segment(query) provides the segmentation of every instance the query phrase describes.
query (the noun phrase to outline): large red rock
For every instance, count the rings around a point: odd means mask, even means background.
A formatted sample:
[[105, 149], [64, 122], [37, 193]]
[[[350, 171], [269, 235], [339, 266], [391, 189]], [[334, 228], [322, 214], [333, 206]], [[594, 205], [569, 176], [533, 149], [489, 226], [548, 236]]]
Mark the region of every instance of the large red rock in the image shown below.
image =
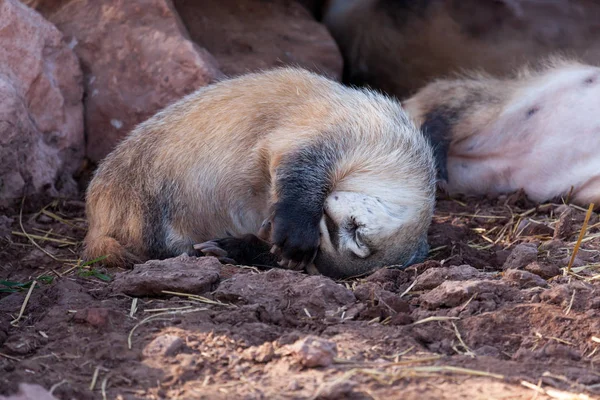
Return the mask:
[[66, 43], [61, 32], [36, 12], [16, 0], [0, 0], [0, 204], [5, 205], [12, 203], [24, 195], [46, 194], [51, 195], [75, 193], [76, 186], [71, 175], [79, 166], [83, 157], [84, 136], [83, 132], [82, 75], [76, 56]]
[[87, 155], [93, 161], [99, 161], [113, 149], [116, 143], [126, 135], [133, 127], [169, 104], [196, 89], [212, 82], [221, 75], [212, 56], [191, 41], [170, 0], [26, 0], [42, 13], [68, 37], [69, 42], [80, 59], [85, 75], [85, 107], [87, 142]]
[[293, 0], [174, 0], [175, 5], [188, 29], [193, 40], [206, 49], [218, 60], [220, 69], [229, 76], [233, 76], [283, 65], [292, 65], [301, 66], [316, 72], [325, 74], [334, 79], [341, 79], [343, 61], [337, 45], [325, 27], [316, 21], [309, 11], [299, 3]]

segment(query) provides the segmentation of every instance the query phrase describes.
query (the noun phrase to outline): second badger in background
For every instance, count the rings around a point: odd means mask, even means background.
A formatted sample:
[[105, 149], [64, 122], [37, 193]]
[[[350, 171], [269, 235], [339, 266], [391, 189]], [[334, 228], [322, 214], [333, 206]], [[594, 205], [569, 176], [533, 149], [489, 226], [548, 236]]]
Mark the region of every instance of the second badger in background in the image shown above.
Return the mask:
[[535, 69], [525, 69], [512, 78], [500, 79], [480, 74], [453, 80], [438, 80], [426, 86], [403, 104], [434, 145], [440, 174], [447, 192], [475, 195], [509, 193], [522, 189], [530, 199], [541, 202], [568, 195], [572, 201], [584, 205], [600, 202], [600, 68], [562, 59], [553, 59]]

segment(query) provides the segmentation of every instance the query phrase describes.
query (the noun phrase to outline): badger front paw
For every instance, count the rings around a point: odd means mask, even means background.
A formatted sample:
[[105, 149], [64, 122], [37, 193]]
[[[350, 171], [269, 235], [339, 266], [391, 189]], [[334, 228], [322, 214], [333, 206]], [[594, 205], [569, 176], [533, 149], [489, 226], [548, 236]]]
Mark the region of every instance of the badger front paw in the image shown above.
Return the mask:
[[279, 267], [295, 270], [303, 270], [315, 260], [320, 243], [320, 237], [319, 226], [320, 216], [312, 215], [304, 210], [296, 208], [292, 206], [286, 207], [282, 205], [276, 206], [273, 216], [264, 222], [259, 234], [263, 239], [267, 238], [273, 244], [270, 252], [282, 258], [278, 263]]

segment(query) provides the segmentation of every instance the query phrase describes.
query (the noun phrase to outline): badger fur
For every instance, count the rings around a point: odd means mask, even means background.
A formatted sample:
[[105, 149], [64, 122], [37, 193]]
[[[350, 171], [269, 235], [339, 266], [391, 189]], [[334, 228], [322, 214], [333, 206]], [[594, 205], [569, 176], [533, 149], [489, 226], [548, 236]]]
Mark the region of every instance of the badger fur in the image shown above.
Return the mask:
[[600, 68], [570, 60], [553, 58], [534, 68], [528, 67], [509, 78], [496, 78], [479, 73], [457, 79], [434, 81], [403, 103], [405, 110], [410, 113], [434, 146], [442, 185], [450, 194], [494, 195], [522, 190], [532, 200], [542, 202], [562, 196], [582, 205], [600, 202], [600, 80]]
[[396, 101], [371, 91], [349, 88], [326, 78], [301, 69], [283, 68], [222, 81], [200, 89], [168, 107], [134, 129], [100, 165], [87, 191], [86, 210], [90, 228], [85, 239], [84, 257], [90, 260], [107, 254], [106, 264], [124, 266], [149, 259], [165, 258], [184, 253], [213, 255], [230, 262], [301, 269], [313, 266], [321, 273], [333, 277], [344, 277], [362, 274], [387, 265], [409, 265], [424, 259], [428, 248], [426, 236], [433, 212], [435, 197], [435, 164], [430, 146]]

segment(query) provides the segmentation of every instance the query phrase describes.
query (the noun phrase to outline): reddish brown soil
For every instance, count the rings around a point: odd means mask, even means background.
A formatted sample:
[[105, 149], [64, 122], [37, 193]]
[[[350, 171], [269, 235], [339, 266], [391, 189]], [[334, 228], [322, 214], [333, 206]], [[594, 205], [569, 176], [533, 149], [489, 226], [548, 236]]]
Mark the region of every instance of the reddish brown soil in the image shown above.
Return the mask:
[[[85, 229], [82, 202], [58, 202], [46, 208], [51, 214], [25, 209], [20, 227], [18, 209], [0, 215], [0, 281], [22, 282], [37, 279], [21, 319], [14, 323], [28, 290], [0, 294], [0, 395], [13, 394], [22, 382], [40, 384], [60, 399], [103, 399], [122, 399], [270, 398], [435, 399], [535, 399], [536, 392], [524, 382], [542, 387], [536, 398], [600, 398], [600, 388], [600, 278], [600, 236], [595, 213], [570, 276], [563, 273], [585, 216], [585, 209], [548, 204], [537, 208], [516, 196], [495, 201], [481, 199], [441, 200], [430, 234], [432, 260], [403, 271], [384, 269], [364, 278], [343, 282], [282, 270], [263, 271], [220, 265], [213, 259], [180, 258], [138, 267], [132, 272], [73, 266], [78, 254]], [[144, 296], [140, 293], [160, 293], [160, 285], [203, 296], [194, 298], [174, 295]], [[34, 238], [44, 252], [18, 233], [24, 231], [69, 242], [63, 243]], [[140, 296], [132, 312], [133, 294]], [[54, 276], [51, 284], [41, 276]]]

